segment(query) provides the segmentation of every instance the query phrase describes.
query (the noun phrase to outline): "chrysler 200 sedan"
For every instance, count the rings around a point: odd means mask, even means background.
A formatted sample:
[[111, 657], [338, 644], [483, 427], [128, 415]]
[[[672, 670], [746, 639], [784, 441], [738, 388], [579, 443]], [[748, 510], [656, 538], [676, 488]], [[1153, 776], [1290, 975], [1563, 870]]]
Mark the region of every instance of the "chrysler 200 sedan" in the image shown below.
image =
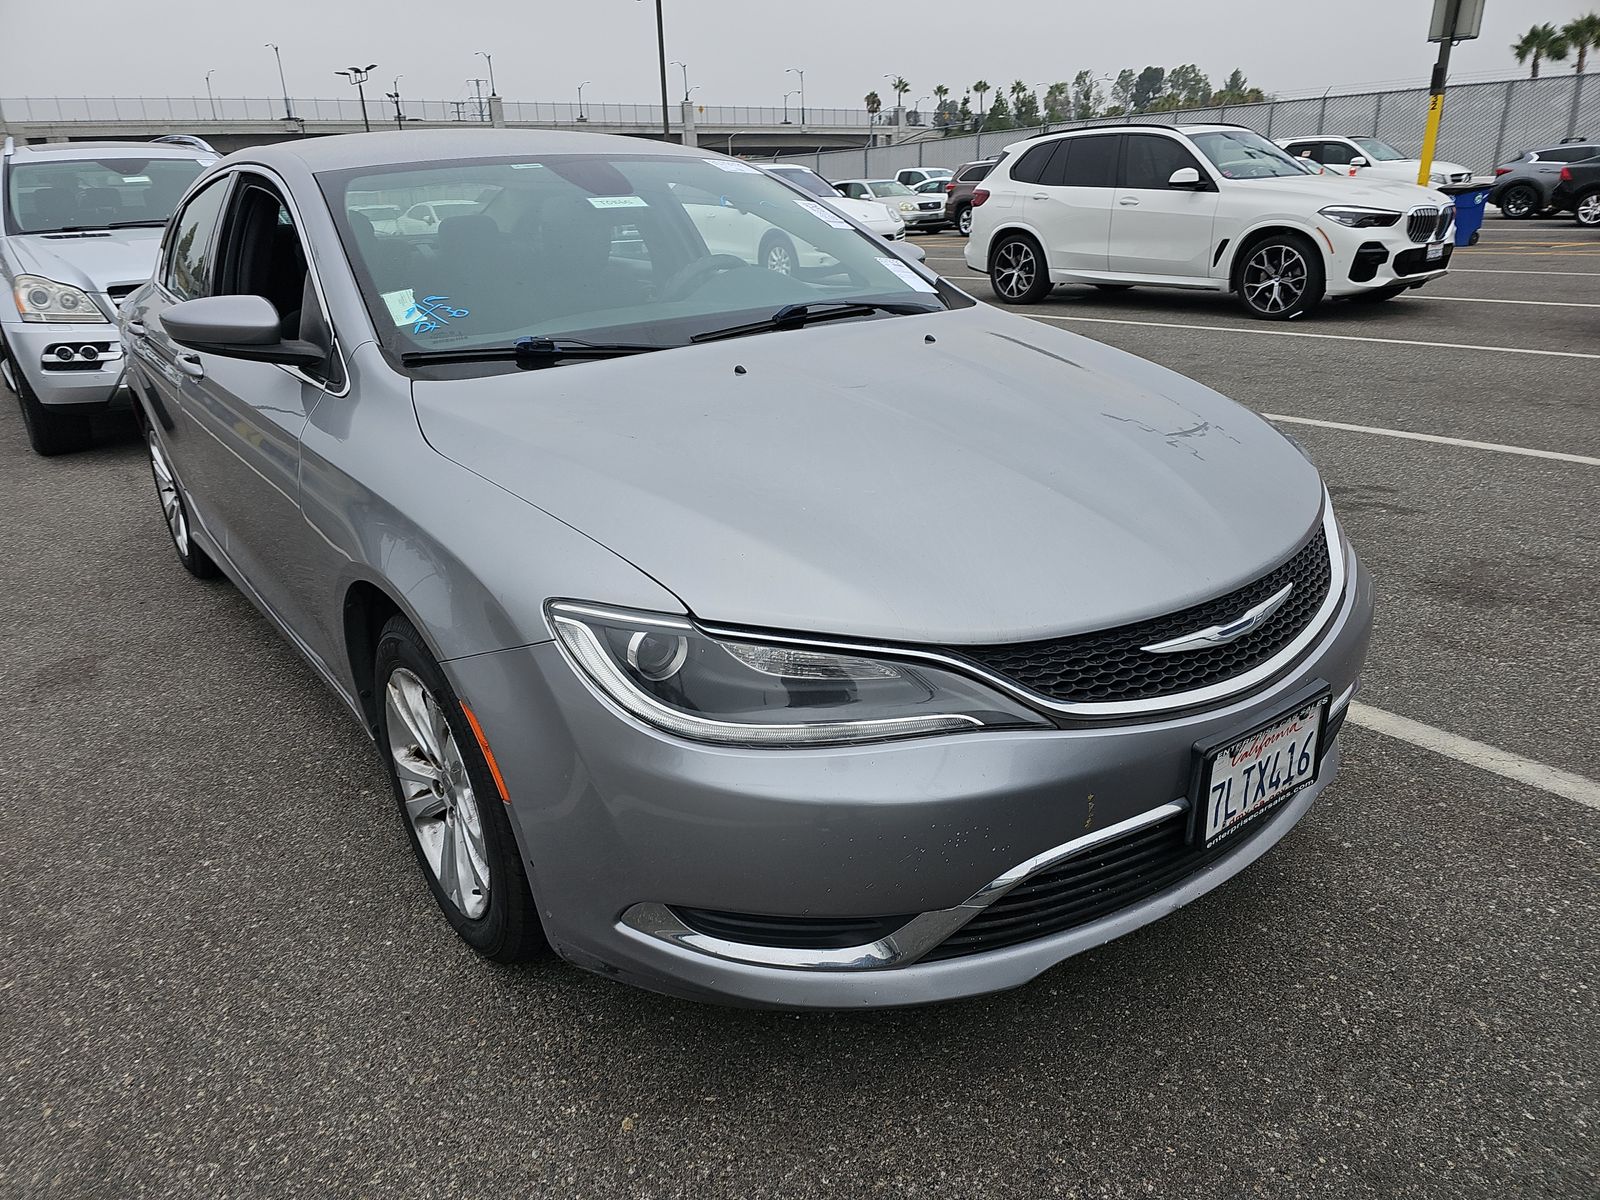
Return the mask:
[[[315, 666], [378, 743], [419, 870], [449, 924], [481, 955], [507, 962], [551, 948], [578, 966], [671, 994], [756, 1005], [827, 1007], [916, 1004], [1008, 988], [1215, 889], [1281, 839], [1329, 784], [1369, 639], [1372, 594], [1312, 464], [1270, 425], [1204, 387], [1124, 353], [980, 304], [854, 223], [768, 173], [701, 151], [598, 135], [488, 131], [336, 136], [240, 151], [201, 175], [170, 222], [156, 275], [120, 312], [159, 500], [180, 562], [196, 576], [225, 573]], [[424, 232], [378, 230], [366, 212], [427, 202], [450, 212]], [[798, 250], [787, 273], [764, 266], [760, 242], [779, 234]]]

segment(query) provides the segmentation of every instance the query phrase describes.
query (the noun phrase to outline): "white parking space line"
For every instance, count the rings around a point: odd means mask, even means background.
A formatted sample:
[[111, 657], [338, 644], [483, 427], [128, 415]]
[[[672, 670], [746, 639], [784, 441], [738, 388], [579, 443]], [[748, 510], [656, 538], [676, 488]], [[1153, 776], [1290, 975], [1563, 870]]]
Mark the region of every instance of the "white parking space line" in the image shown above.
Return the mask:
[[1600, 783], [1566, 771], [1360, 703], [1350, 704], [1349, 720], [1357, 725], [1475, 767], [1567, 799], [1594, 810], [1600, 810]]
[[1576, 271], [1547, 271], [1524, 269], [1452, 268], [1448, 274], [1473, 273], [1567, 276], [1590, 277], [1600, 277], [1600, 272]]
[[1600, 458], [1575, 454], [1464, 439], [1332, 421], [1279, 414], [1262, 413], [1266, 419], [1276, 422], [1297, 424], [1360, 433], [1546, 459], [1592, 466], [1600, 466]]
[[1431, 301], [1504, 304], [1559, 307], [1600, 308], [1600, 303], [1586, 302], [1564, 302], [1520, 299], [1502, 299], [1471, 297], [1450, 297], [1434, 295], [1417, 295], [1410, 298]]
[[1526, 348], [1333, 334], [1239, 326], [1166, 322], [1075, 316], [1055, 316], [1025, 313], [1036, 320], [1082, 323], [1091, 323], [1232, 333], [1397, 345], [1593, 360], [1600, 359], [1600, 353], [1548, 350]]

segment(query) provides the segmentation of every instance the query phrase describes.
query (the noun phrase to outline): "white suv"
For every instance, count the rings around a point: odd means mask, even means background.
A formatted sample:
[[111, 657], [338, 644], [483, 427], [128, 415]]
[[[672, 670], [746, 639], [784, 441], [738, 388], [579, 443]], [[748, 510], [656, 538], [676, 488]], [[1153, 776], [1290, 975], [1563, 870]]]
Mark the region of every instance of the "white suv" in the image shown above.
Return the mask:
[[1442, 194], [1392, 181], [1369, 185], [1339, 175], [1309, 175], [1278, 147], [1248, 128], [1224, 125], [1179, 126], [1125, 125], [1081, 130], [1013, 145], [974, 194], [972, 235], [964, 251], [967, 265], [990, 275], [995, 292], [1006, 304], [1036, 304], [1057, 283], [1079, 283], [1114, 289], [1143, 285], [1234, 292], [1252, 315], [1272, 320], [1301, 316], [1329, 295], [1382, 301], [1444, 274], [1452, 252], [1453, 201]]

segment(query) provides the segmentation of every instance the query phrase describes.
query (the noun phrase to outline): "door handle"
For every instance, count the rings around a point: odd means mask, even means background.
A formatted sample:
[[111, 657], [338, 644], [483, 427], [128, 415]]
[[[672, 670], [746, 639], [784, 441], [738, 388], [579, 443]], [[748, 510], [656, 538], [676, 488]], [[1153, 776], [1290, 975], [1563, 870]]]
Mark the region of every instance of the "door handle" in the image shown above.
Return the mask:
[[1140, 202], [1137, 197], [1128, 196], [1119, 198], [1118, 203], [1124, 206], [1138, 206]]
[[204, 368], [198, 356], [193, 354], [179, 354], [175, 360], [180, 371], [194, 378], [203, 378], [205, 374]]
[[146, 328], [143, 323], [135, 320], [129, 320], [125, 327], [131, 335], [141, 337], [146, 335]]
[[1044, 200], [1048, 199], [1048, 195], [1042, 193], [1040, 194], [1034, 194], [1031, 198], [1034, 200]]

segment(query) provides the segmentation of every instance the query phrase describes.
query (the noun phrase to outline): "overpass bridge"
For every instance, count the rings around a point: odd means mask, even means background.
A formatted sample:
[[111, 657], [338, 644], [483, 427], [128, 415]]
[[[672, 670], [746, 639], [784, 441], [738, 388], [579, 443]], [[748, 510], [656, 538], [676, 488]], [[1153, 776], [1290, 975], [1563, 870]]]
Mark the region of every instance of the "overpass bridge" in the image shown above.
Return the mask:
[[[22, 142], [82, 140], [140, 140], [171, 133], [196, 134], [223, 152], [291, 138], [361, 132], [368, 123], [372, 129], [453, 128], [480, 126], [577, 130], [663, 140], [661, 105], [520, 102], [494, 96], [455, 101], [401, 98], [398, 104], [381, 96], [367, 99], [366, 121], [356, 97], [335, 99], [182, 97], [0, 97], [0, 131]], [[670, 140], [735, 154], [798, 154], [890, 144], [922, 130], [921, 115], [902, 109], [872, 114], [863, 109], [723, 106], [683, 103], [669, 108]]]

